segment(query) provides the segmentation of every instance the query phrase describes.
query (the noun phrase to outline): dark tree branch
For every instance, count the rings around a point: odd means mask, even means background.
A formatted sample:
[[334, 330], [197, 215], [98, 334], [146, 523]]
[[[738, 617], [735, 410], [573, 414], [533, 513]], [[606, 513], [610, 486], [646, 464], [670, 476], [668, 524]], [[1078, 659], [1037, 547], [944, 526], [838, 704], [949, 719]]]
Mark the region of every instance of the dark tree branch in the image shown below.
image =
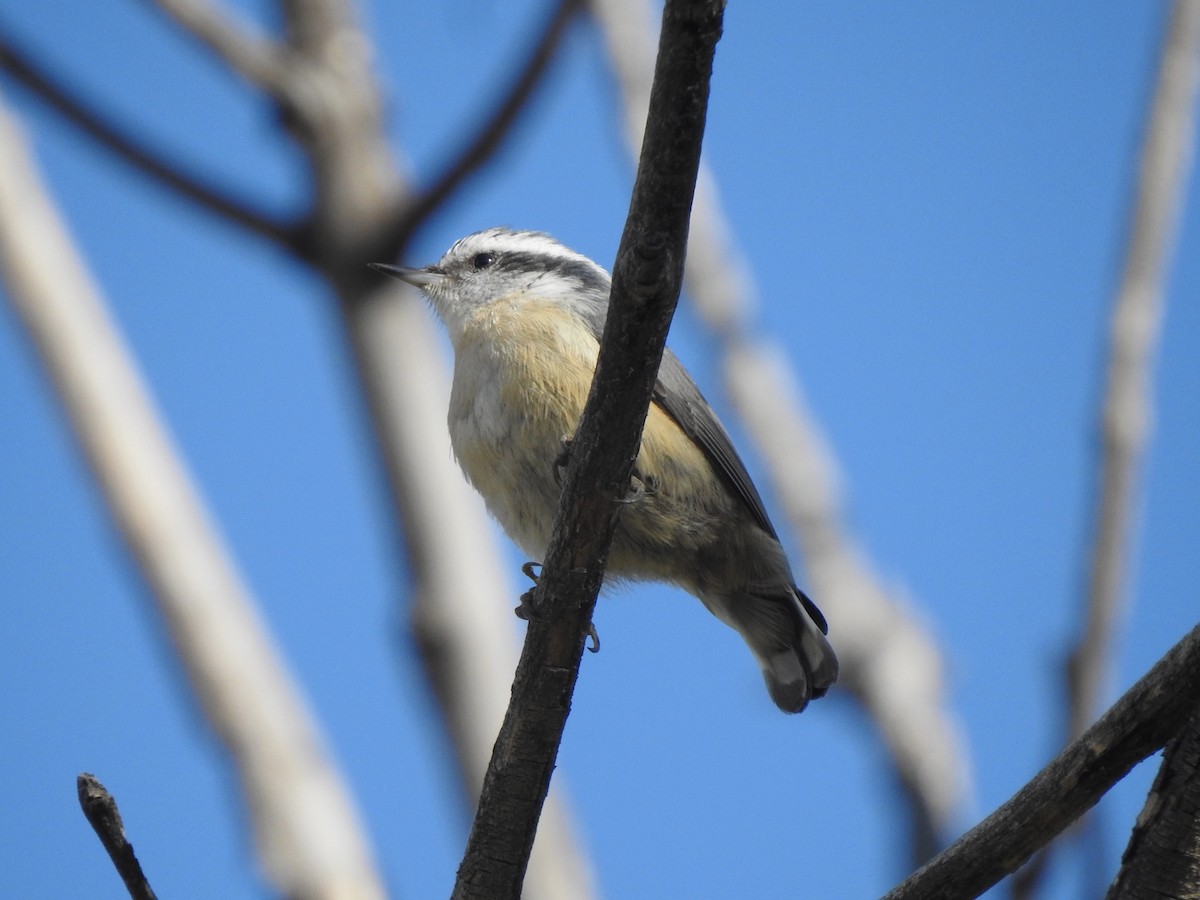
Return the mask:
[[77, 777], [77, 790], [79, 802], [85, 816], [102, 842], [133, 900], [156, 900], [156, 896], [150, 886], [135, 855], [133, 847], [126, 838], [122, 820], [114, 798], [93, 774], [83, 773]]
[[478, 809], [453, 894], [454, 898], [517, 898], [571, 702], [584, 644], [620, 507], [616, 500], [626, 491], [669, 326], [681, 284], [690, 210], [700, 155], [715, 44], [720, 37], [724, 4], [719, 0], [668, 0], [665, 7], [647, 128], [628, 218], [614, 267], [611, 303], [591, 392], [574, 442], [556, 521], [512, 693], [512, 699], [489, 765]]
[[1200, 625], [1196, 626], [1090, 728], [999, 809], [886, 896], [884, 900], [958, 900], [979, 895], [1015, 869], [1090, 808], [1135, 765], [1180, 733], [1200, 696]]
[[1182, 733], [1168, 744], [1157, 776], [1123, 857], [1121, 869], [1108, 894], [1108, 900], [1154, 900], [1200, 896], [1200, 705], [1196, 705]]
[[182, 167], [149, 150], [139, 141], [112, 124], [110, 118], [99, 113], [80, 98], [78, 93], [48, 74], [42, 67], [12, 44], [6, 36], [0, 35], [0, 66], [19, 83], [74, 125], [121, 159], [187, 198], [254, 233], [293, 249], [298, 243], [296, 230], [285, 223], [277, 221], [195, 176], [184, 172]]
[[583, 0], [560, 0], [547, 22], [540, 38], [533, 46], [528, 59], [489, 119], [478, 129], [453, 160], [431, 184], [407, 202], [397, 213], [397, 220], [391, 227], [389, 241], [396, 247], [404, 247], [411, 236], [450, 196], [496, 152], [535, 91], [543, 81], [567, 28], [583, 6]]

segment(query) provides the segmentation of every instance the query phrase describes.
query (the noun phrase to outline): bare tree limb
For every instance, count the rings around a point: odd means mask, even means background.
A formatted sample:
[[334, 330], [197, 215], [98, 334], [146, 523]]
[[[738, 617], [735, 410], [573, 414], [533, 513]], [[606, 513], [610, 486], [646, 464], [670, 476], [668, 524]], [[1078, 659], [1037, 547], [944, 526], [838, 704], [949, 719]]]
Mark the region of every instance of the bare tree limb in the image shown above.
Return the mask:
[[285, 55], [282, 47], [270, 39], [256, 34], [248, 23], [238, 21], [232, 11], [223, 9], [209, 0], [153, 0], [154, 4], [180, 27], [206, 46], [235, 72], [249, 83], [259, 88], [282, 105], [290, 106], [288, 99], [291, 84]]
[[94, 775], [83, 773], [77, 777], [77, 793], [81, 808], [103, 845], [133, 900], [156, 900], [156, 896], [143, 872], [132, 846], [126, 837], [121, 816], [114, 798]]
[[1090, 808], [1137, 763], [1166, 744], [1184, 728], [1200, 694], [1200, 625], [1196, 626], [1086, 732], [1066, 748], [1010, 800], [884, 898], [890, 900], [961, 900], [979, 895], [1015, 869]]
[[[768, 468], [770, 478], [804, 549], [814, 593], [833, 625], [832, 633], [841, 665], [841, 686], [850, 689], [880, 732], [910, 812], [912, 866], [923, 864], [941, 847], [970, 783], [969, 765], [945, 696], [941, 654], [925, 628], [902, 602], [891, 596], [847, 531], [838, 488], [836, 464], [818, 425], [807, 411], [795, 373], [778, 346], [753, 334], [755, 291], [752, 277], [725, 216], [712, 172], [702, 162], [692, 211], [685, 282], [688, 297], [717, 339], [727, 392]], [[592, 0], [591, 9], [601, 27], [621, 92], [629, 148], [635, 155], [641, 142], [653, 68], [653, 25], [647, 0]]]
[[383, 130], [384, 110], [379, 90], [372, 74], [373, 46], [358, 24], [355, 4], [349, 0], [283, 0], [285, 35], [292, 70], [291, 107], [287, 111], [292, 131], [308, 156], [313, 182], [314, 200], [303, 253], [333, 284], [344, 302], [352, 302], [375, 282], [365, 274], [367, 262], [380, 258], [380, 231], [392, 217], [406, 190]]
[[0, 106], [0, 265], [9, 297], [39, 351], [116, 521], [149, 587], [208, 719], [237, 767], [264, 869], [281, 894], [294, 898], [380, 897], [384, 894], [355, 811], [313, 720], [270, 640], [254, 604], [156, 414], [153, 403], [66, 232], [44, 192], [11, 116]]
[[411, 236], [429, 216], [495, 153], [536, 90], [541, 85], [565, 33], [583, 5], [583, 0], [559, 0], [547, 22], [540, 37], [533, 45], [528, 57], [500, 102], [493, 104], [494, 111], [440, 174], [425, 188], [398, 210], [398, 219], [389, 229], [392, 233], [390, 240], [399, 246], [405, 246]]
[[1200, 79], [1200, 0], [1176, 0], [1172, 11], [1142, 150], [1124, 269], [1115, 300], [1110, 337], [1110, 357], [1102, 419], [1103, 450], [1099, 500], [1088, 583], [1086, 622], [1068, 663], [1070, 694], [1068, 740], [1078, 736], [1094, 717], [1107, 683], [1112, 632], [1128, 577], [1127, 562], [1137, 498], [1138, 475], [1152, 416], [1151, 382], [1153, 359], [1163, 311], [1165, 281], [1189, 174], [1196, 113], [1196, 92]]
[[1162, 900], [1166, 898], [1194, 898], [1200, 896], [1200, 703], [1198, 703], [1181, 733], [1167, 745], [1161, 765], [1122, 860], [1121, 869], [1108, 894], [1109, 900]]
[[80, 98], [78, 92], [52, 77], [30, 57], [15, 47], [7, 37], [0, 35], [0, 66], [20, 84], [101, 145], [135, 168], [183, 196], [254, 233], [288, 247], [297, 243], [296, 233], [292, 226], [244, 203], [227, 192], [186, 171], [184, 167], [157, 154], [127, 132], [112, 124], [112, 117], [101, 113]]
[[[1122, 600], [1130, 577], [1128, 560], [1139, 501], [1140, 467], [1153, 415], [1151, 386], [1153, 362], [1164, 305], [1165, 282], [1190, 169], [1195, 127], [1197, 85], [1200, 81], [1200, 0], [1175, 0], [1168, 23], [1152, 105], [1146, 125], [1132, 205], [1124, 267], [1112, 314], [1107, 380], [1100, 425], [1102, 449], [1086, 595], [1080, 632], [1064, 664], [1066, 689], [1065, 741], [1075, 740], [1096, 716], [1110, 681], [1115, 626], [1122, 613]], [[1014, 900], [1032, 898], [1049, 862], [1043, 853], [1014, 879]]]
[[509, 707], [485, 779], [483, 792], [453, 894], [454, 898], [518, 898], [523, 874], [569, 709], [583, 646], [620, 507], [616, 500], [626, 491], [682, 278], [688, 223], [704, 127], [714, 50], [721, 32], [724, 4], [718, 0], [668, 0], [665, 7], [650, 115], [629, 214], [614, 267], [611, 301], [592, 387], [573, 445], [563, 491]]
[[[413, 626], [434, 693], [457, 751], [466, 791], [475, 802], [507, 697], [504, 685], [512, 670], [510, 599], [505, 595], [481, 506], [452, 465], [444, 421], [448, 386], [444, 360], [432, 356], [438, 342], [428, 318], [413, 294], [370, 275], [366, 261], [401, 254], [400, 234], [387, 232], [386, 221], [395, 221], [407, 192], [382, 135], [380, 97], [370, 75], [367, 39], [355, 25], [352, 5], [338, 0], [290, 0], [285, 5], [289, 47], [299, 61], [292, 73], [305, 84], [289, 95], [305, 98], [298, 130], [318, 185], [310, 235], [316, 243], [308, 257], [340, 295], [342, 319], [366, 397], [413, 566]], [[550, 801], [547, 833], [536, 842], [527, 888], [528, 899], [589, 898], [594, 882], [562, 797]], [[477, 561], [473, 567], [461, 566], [464, 559]]]

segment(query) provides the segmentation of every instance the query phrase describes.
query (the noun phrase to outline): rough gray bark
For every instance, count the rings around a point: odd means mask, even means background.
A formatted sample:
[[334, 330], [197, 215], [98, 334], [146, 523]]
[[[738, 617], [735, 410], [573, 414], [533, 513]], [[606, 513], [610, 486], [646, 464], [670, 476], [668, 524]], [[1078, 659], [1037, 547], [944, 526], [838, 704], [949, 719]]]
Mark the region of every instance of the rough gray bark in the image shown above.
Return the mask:
[[1200, 703], [1194, 709], [1182, 733], [1167, 745], [1159, 771], [1122, 859], [1122, 866], [1107, 896], [1108, 900], [1164, 900], [1168, 898], [1195, 900], [1200, 897]]
[[157, 900], [155, 895], [138, 861], [132, 845], [126, 838], [123, 822], [115, 800], [106, 788], [94, 775], [83, 773], [77, 777], [77, 793], [81, 808], [106, 850], [133, 900]]

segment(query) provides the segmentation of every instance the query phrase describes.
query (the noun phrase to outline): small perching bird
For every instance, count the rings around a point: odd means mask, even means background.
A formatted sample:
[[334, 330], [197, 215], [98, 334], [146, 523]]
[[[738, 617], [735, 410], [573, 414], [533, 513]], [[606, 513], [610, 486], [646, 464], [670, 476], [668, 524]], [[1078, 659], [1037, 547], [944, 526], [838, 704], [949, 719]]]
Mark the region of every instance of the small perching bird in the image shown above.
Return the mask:
[[[378, 264], [374, 268], [421, 288], [447, 329], [456, 355], [448, 419], [452, 447], [460, 466], [509, 536], [527, 553], [540, 560], [548, 547], [560, 492], [558, 464], [565, 440], [575, 433], [591, 385], [609, 300], [610, 276], [603, 268], [543, 233], [492, 228], [462, 238], [435, 264], [420, 269]], [[678, 359], [665, 350], [633, 474], [633, 490], [619, 517], [606, 572], [615, 578], [672, 582], [698, 597], [715, 616], [739, 632], [759, 662], [772, 699], [784, 712], [798, 712], [836, 682], [838, 665], [821, 612], [796, 585], [785, 555], [757, 490], [722, 425]]]

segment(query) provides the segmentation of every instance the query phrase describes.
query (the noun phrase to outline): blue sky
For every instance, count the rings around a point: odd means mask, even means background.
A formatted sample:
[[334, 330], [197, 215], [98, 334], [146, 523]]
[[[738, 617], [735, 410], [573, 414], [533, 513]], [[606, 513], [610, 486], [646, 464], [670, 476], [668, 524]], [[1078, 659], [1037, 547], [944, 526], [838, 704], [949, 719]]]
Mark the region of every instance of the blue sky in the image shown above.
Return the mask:
[[[1108, 312], [1120, 259], [1132, 169], [1158, 49], [1164, 4], [731, 4], [718, 50], [705, 152], [762, 295], [756, 326], [784, 343], [844, 469], [852, 525], [877, 567], [938, 639], [976, 782], [963, 827], [1005, 800], [1053, 754], [1061, 727], [1060, 659], [1075, 632], [1095, 470], [1095, 430]], [[291, 259], [145, 182], [3, 80], [33, 140], [40, 164], [289, 660], [309, 694], [363, 810], [389, 885], [406, 898], [447, 895], [469, 822], [402, 622], [407, 581], [330, 294]], [[124, 892], [75, 804], [74, 775], [92, 770], [115, 792], [137, 849], [160, 897], [262, 897], [231, 772], [200, 717], [25, 338], [8, 308], [0, 316], [0, 569], [4, 614], [0, 619], [0, 780], [7, 806], [0, 858], [13, 897], [121, 897]], [[586, 658], [560, 761], [607, 897], [869, 897], [904, 875], [902, 820], [873, 733], [853, 704], [832, 697], [794, 719], [775, 711], [740, 640], [679, 592], [645, 586], [603, 600], [596, 616], [604, 651]], [[161, 149], [281, 212], [301, 209], [306, 195], [297, 153], [278, 139], [270, 112], [141, 4], [45, 1], [5, 9], [3, 29]], [[590, 28], [574, 27], [548, 84], [494, 163], [416, 237], [411, 263], [431, 261], [460, 235], [495, 223], [546, 230], [607, 266], [615, 255], [632, 181], [601, 45]], [[1200, 419], [1200, 187], [1193, 178], [1172, 276], [1155, 382], [1156, 413], [1112, 699], [1195, 624], [1200, 573]], [[428, 178], [492, 102], [543, 15], [544, 3], [459, 0], [366, 7], [391, 108], [391, 131], [416, 179]], [[1049, 896], [1082, 897], [1084, 868], [1110, 876], [1154, 770], [1138, 768], [1102, 806], [1109, 845], [1101, 864], [1059, 866]], [[671, 341], [719, 409], [725, 409], [706, 336], [683, 302]], [[244, 3], [242, 11], [270, 24], [269, 4]], [[512, 550], [512, 595], [525, 589]]]

